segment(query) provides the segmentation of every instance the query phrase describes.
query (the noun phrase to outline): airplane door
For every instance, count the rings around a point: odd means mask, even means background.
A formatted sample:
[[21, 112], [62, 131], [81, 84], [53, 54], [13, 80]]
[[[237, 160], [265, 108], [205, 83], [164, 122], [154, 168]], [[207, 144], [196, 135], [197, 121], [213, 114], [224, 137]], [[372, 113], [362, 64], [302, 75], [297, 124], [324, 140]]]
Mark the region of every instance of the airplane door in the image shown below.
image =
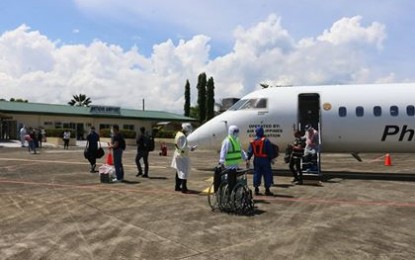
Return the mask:
[[304, 131], [305, 125], [310, 124], [317, 130], [320, 131], [319, 127], [320, 125], [320, 98], [319, 94], [315, 93], [302, 93], [304, 94], [299, 94], [298, 99], [299, 108], [298, 109], [298, 130]]
[[[322, 141], [321, 138], [322, 135], [320, 111], [320, 95], [317, 93], [303, 93], [298, 95], [298, 124], [297, 128], [304, 133], [305, 131], [305, 127], [307, 124], [311, 124], [313, 128], [319, 132], [319, 143], [321, 148]], [[312, 173], [316, 173], [320, 175], [320, 163], [321, 165], [320, 158], [321, 158], [320, 153], [320, 149], [318, 149], [316, 160], [311, 164], [316, 164], [316, 167], [310, 167]]]

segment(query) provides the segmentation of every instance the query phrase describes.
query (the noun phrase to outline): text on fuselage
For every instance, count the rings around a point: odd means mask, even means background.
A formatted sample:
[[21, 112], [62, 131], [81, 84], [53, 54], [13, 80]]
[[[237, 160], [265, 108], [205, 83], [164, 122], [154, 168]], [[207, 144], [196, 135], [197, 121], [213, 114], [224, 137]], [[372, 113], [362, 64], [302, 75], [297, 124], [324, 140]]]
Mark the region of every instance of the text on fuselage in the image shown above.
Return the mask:
[[402, 126], [402, 127], [395, 125], [386, 125], [382, 136], [381, 141], [386, 141], [387, 138], [395, 137], [399, 136], [398, 142], [399, 141], [412, 141], [414, 137], [415, 133], [415, 129], [408, 128], [407, 124]]

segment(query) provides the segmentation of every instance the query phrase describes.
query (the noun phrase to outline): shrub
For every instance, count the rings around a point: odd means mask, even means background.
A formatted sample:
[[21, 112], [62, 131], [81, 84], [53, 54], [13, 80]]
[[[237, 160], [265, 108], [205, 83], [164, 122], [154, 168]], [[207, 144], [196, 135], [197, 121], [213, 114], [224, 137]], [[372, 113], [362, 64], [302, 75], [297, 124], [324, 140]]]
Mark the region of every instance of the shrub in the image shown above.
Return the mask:
[[[63, 137], [63, 135], [64, 129], [45, 129], [46, 133], [46, 137]], [[72, 132], [71, 133], [72, 135]]]
[[[136, 132], [132, 130], [121, 129], [120, 131], [123, 137], [128, 139], [132, 139], [136, 138]], [[101, 137], [111, 137], [111, 129], [107, 129], [109, 128], [105, 129], [100, 129], [100, 131], [99, 133]]]
[[174, 138], [177, 131], [171, 130], [159, 130], [155, 135], [156, 138]]

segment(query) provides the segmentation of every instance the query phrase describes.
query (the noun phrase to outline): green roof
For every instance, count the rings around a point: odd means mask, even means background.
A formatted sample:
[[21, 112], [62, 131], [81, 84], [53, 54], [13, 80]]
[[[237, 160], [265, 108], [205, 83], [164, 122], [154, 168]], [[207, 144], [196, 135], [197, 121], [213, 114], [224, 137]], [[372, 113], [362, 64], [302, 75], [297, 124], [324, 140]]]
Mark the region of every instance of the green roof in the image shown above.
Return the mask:
[[[177, 114], [163, 111], [143, 110], [125, 109], [116, 107], [98, 106], [82, 107], [78, 106], [62, 105], [52, 104], [32, 103], [0, 101], [0, 113], [34, 114], [53, 115], [72, 116], [95, 117], [104, 117], [134, 119], [159, 120], [168, 121], [195, 121], [195, 119]], [[99, 108], [96, 110], [93, 108]]]

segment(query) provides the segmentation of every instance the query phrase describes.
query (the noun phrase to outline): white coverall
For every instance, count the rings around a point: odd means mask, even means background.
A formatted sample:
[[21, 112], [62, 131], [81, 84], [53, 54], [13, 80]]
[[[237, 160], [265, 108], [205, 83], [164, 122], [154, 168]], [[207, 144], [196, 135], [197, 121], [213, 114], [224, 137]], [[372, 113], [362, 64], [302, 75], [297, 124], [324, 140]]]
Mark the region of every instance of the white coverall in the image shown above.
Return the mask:
[[174, 152], [172, 161], [171, 166], [173, 168], [177, 171], [179, 179], [187, 179], [190, 173], [190, 165], [189, 150], [192, 148], [188, 146], [188, 144], [187, 139], [185, 134], [180, 131], [176, 134], [175, 139], [175, 144], [176, 148]]

